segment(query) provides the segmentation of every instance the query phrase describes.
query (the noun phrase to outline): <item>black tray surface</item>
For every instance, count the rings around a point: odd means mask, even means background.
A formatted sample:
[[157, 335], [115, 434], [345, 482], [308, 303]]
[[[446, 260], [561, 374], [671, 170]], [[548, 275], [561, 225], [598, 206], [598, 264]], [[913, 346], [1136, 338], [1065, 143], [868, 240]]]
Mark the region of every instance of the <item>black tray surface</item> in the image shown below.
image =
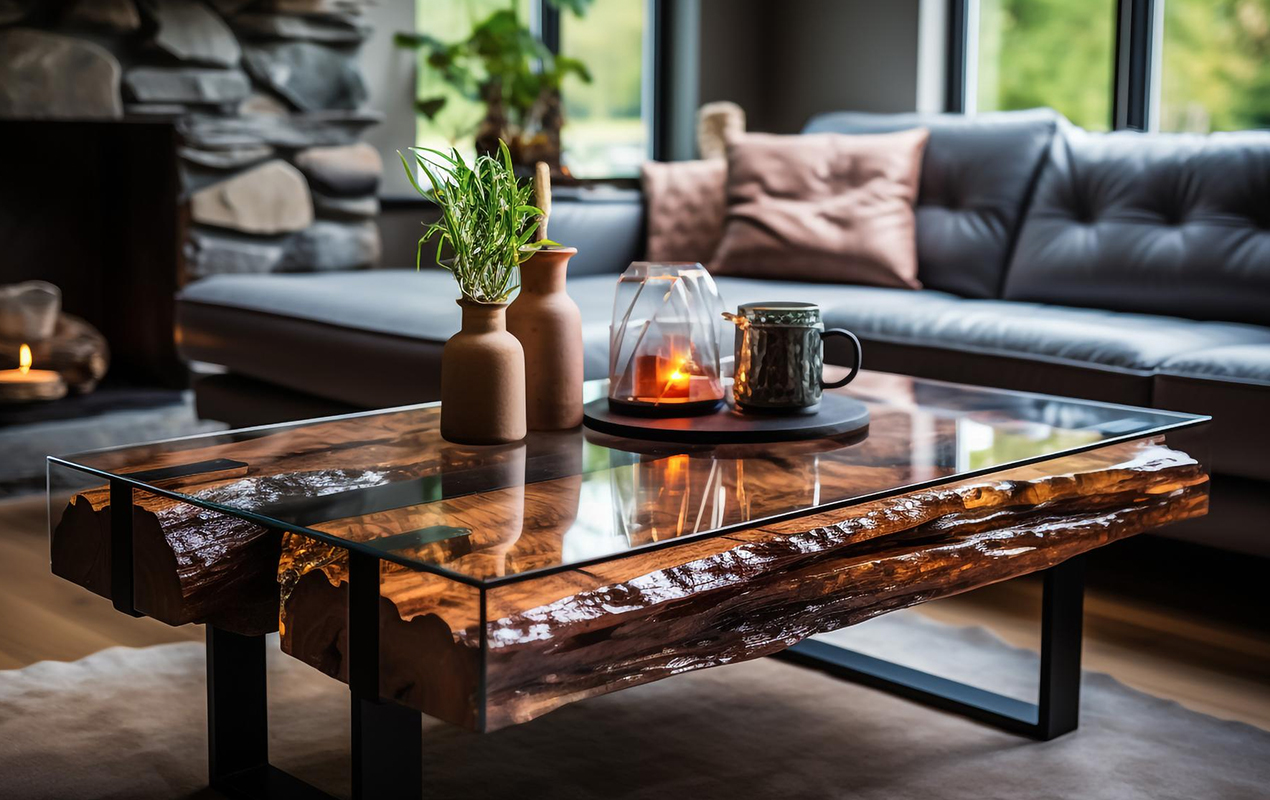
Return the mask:
[[584, 405], [584, 425], [596, 431], [622, 437], [694, 444], [715, 444], [795, 441], [847, 435], [865, 430], [869, 423], [869, 410], [862, 402], [841, 394], [825, 393], [818, 407], [809, 412], [794, 412], [789, 414], [761, 413], [746, 413], [726, 404], [713, 414], [660, 418], [625, 414], [610, 408], [606, 397], [592, 401]]

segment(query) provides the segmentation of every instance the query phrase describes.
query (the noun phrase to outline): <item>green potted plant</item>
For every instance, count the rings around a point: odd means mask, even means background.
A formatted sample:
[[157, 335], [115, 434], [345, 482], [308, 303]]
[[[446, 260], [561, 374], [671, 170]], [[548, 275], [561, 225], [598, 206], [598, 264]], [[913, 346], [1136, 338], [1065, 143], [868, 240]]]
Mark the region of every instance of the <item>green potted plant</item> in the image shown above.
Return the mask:
[[507, 144], [499, 142], [498, 157], [478, 155], [470, 166], [455, 149], [447, 153], [426, 148], [410, 147], [415, 163], [428, 179], [429, 188], [421, 187], [409, 160], [399, 152], [404, 167], [417, 192], [437, 203], [442, 216], [428, 226], [417, 247], [417, 268], [422, 268], [423, 246], [434, 238], [437, 242], [437, 261], [455, 277], [461, 294], [462, 329], [449, 339], [443, 350], [441, 432], [446, 440], [466, 444], [497, 444], [518, 441], [526, 435], [525, 365], [522, 344], [506, 329], [506, 307], [519, 285], [519, 265], [538, 249], [555, 243], [533, 237], [542, 211], [530, 203], [531, 187], [516, 178]]
[[[496, 155], [499, 145], [505, 142], [512, 153], [512, 162], [526, 172], [538, 161], [547, 162], [555, 175], [561, 175], [561, 130], [564, 119], [560, 90], [563, 79], [572, 76], [588, 84], [592, 77], [582, 61], [552, 52], [519, 18], [515, 2], [475, 23], [467, 38], [449, 43], [423, 33], [399, 33], [394, 37], [397, 46], [422, 51], [421, 68], [438, 74], [453, 91], [484, 106], [484, 115], [474, 129], [477, 154]], [[448, 104], [445, 94], [415, 99], [416, 112], [434, 121]], [[548, 0], [556, 9], [567, 9], [582, 18], [593, 0]]]

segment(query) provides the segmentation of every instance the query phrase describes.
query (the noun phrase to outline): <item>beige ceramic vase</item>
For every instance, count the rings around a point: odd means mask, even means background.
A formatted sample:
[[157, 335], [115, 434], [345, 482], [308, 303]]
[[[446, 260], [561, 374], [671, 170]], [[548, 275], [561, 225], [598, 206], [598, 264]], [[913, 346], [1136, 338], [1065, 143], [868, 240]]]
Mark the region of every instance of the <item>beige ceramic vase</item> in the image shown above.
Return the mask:
[[444, 346], [442, 361], [442, 381], [441, 434], [445, 440], [456, 443], [484, 445], [519, 441], [526, 436], [525, 399], [525, 358], [520, 342], [506, 330], [507, 304], [482, 304], [459, 299], [462, 310], [462, 327]]
[[544, 431], [573, 429], [582, 423], [583, 346], [580, 310], [565, 290], [568, 260], [578, 251], [571, 247], [551, 247], [538, 250], [521, 267], [521, 292], [507, 311], [507, 329], [520, 341], [525, 353], [526, 385], [526, 416], [529, 430]]

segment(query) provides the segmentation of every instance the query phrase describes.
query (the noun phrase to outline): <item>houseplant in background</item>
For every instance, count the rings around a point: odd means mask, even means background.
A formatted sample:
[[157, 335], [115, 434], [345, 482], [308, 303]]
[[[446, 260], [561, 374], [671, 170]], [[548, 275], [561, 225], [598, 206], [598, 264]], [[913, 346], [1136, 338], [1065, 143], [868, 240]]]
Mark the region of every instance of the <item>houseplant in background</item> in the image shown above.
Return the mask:
[[[561, 130], [564, 120], [560, 90], [562, 82], [569, 76], [590, 83], [591, 75], [582, 61], [553, 53], [520, 19], [515, 0], [476, 23], [466, 39], [448, 43], [424, 33], [398, 33], [395, 38], [396, 45], [424, 52], [422, 68], [439, 74], [447, 85], [459, 94], [484, 105], [484, 115], [475, 126], [475, 149], [478, 154], [495, 155], [501, 142], [507, 142], [513, 163], [525, 174], [539, 161], [547, 163], [555, 175], [564, 175], [561, 164]], [[449, 103], [445, 95], [416, 98], [416, 111], [433, 120]], [[583, 16], [593, 0], [548, 0], [551, 6]], [[470, 130], [455, 132], [465, 136]]]
[[526, 434], [524, 353], [520, 343], [506, 328], [506, 303], [518, 287], [519, 264], [539, 248], [554, 243], [533, 238], [542, 211], [529, 203], [531, 188], [516, 178], [508, 146], [500, 141], [497, 156], [478, 155], [470, 166], [455, 149], [448, 153], [417, 147], [409, 148], [420, 171], [426, 175], [431, 187], [426, 190], [419, 184], [409, 159], [398, 153], [416, 191], [438, 204], [442, 216], [428, 227], [418, 244], [417, 269], [422, 267], [423, 244], [436, 238], [438, 262], [452, 273], [461, 291], [462, 326], [443, 349], [441, 432], [445, 440], [465, 444], [498, 444], [521, 440]]

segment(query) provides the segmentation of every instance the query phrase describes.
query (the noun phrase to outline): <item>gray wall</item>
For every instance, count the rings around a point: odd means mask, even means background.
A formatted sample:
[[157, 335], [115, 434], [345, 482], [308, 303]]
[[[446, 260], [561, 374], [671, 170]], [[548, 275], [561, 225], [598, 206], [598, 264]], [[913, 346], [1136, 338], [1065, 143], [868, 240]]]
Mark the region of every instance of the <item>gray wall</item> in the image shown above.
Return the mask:
[[[781, 0], [702, 0], [700, 101], [733, 100], [747, 110], [749, 129], [782, 133], [797, 132], [811, 115], [824, 111], [845, 109], [884, 112], [914, 111], [926, 84], [919, 88], [919, 11], [930, 14], [935, 4], [925, 0]], [[927, 70], [920, 83], [939, 78]]]
[[396, 32], [414, 30], [414, 0], [381, 0], [378, 4], [367, 7], [363, 14], [373, 29], [372, 37], [362, 46], [360, 66], [370, 92], [368, 107], [385, 115], [384, 123], [366, 132], [363, 139], [377, 148], [384, 159], [384, 172], [380, 192], [383, 197], [413, 196], [415, 192], [398, 161], [396, 152], [414, 144], [416, 121], [413, 102], [416, 63], [414, 53], [394, 46], [392, 40]]

